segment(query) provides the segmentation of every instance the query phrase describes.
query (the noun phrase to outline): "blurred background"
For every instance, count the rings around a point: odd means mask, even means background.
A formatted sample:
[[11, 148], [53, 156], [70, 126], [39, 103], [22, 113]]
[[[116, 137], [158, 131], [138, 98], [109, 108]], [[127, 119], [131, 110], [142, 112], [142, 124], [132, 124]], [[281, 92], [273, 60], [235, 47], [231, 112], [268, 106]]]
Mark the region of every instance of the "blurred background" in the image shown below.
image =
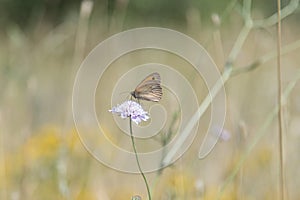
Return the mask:
[[[72, 116], [72, 91], [76, 73], [82, 61], [95, 46], [107, 38], [122, 31], [138, 27], [153, 26], [168, 28], [179, 31], [193, 38], [206, 49], [222, 72], [226, 63], [244, 25], [244, 6], [251, 2], [251, 17], [258, 22], [276, 13], [276, 1], [244, 0], [189, 0], [185, 1], [175, 0], [150, 1], [144, 0], [101, 0], [97, 1], [65, 0], [1, 0], [0, 5], [0, 151], [0, 199], [23, 200], [45, 199], [128, 200], [134, 195], [140, 195], [143, 199], [147, 199], [145, 186], [140, 175], [122, 173], [106, 167], [97, 161], [85, 150], [77, 135]], [[235, 74], [226, 82], [227, 110], [225, 129], [230, 136], [229, 140], [219, 142], [208, 158], [197, 160], [199, 146], [194, 145], [173, 165], [159, 172], [147, 174], [154, 199], [176, 200], [181, 199], [215, 199], [220, 195], [222, 199], [276, 199], [278, 192], [278, 125], [275, 116], [271, 115], [276, 106], [277, 91], [276, 59], [272, 54], [276, 53], [277, 42], [276, 23], [270, 25], [266, 23], [251, 30], [232, 62], [234, 69], [240, 69], [255, 63], [259, 65]], [[282, 0], [282, 7], [287, 9], [288, 16], [282, 20], [282, 46], [286, 47], [282, 56], [283, 92], [290, 83], [294, 83], [284, 106], [284, 117], [286, 181], [285, 185], [289, 199], [298, 199], [300, 182], [299, 178], [300, 122], [299, 69], [300, 11], [297, 0]], [[190, 68], [178, 68], [186, 77], [195, 89], [200, 103], [207, 94], [203, 81], [192, 76], [194, 69]], [[238, 164], [242, 159], [246, 160], [232, 181], [225, 181], [232, 175]], [[208, 126], [210, 115], [208, 111], [201, 122], [204, 128]], [[201, 133], [205, 133], [205, 129], [200, 126], [197, 140], [201, 140]], [[248, 156], [244, 154], [253, 143], [255, 146]], [[173, 128], [172, 121], [162, 132]], [[226, 183], [228, 183], [222, 193], [219, 189]], [[176, 114], [171, 113], [169, 117], [177, 119]], [[253, 141], [262, 133], [257, 143]], [[121, 72], [114, 68], [116, 73], [120, 76]], [[105, 84], [114, 85], [114, 81]], [[100, 93], [97, 98], [102, 99]], [[125, 140], [130, 138], [120, 137]], [[173, 58], [170, 63], [175, 62]]]

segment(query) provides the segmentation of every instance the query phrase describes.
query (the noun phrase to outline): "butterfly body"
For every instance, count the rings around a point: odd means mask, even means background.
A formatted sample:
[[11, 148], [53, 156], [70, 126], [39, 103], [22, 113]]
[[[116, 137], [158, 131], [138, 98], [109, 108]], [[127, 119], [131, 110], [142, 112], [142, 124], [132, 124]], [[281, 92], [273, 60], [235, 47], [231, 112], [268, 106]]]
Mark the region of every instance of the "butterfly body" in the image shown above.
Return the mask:
[[131, 94], [134, 98], [143, 100], [157, 102], [160, 100], [161, 100], [162, 95], [161, 80], [159, 73], [155, 72], [149, 75], [143, 80], [141, 82], [135, 89], [135, 90], [131, 92]]

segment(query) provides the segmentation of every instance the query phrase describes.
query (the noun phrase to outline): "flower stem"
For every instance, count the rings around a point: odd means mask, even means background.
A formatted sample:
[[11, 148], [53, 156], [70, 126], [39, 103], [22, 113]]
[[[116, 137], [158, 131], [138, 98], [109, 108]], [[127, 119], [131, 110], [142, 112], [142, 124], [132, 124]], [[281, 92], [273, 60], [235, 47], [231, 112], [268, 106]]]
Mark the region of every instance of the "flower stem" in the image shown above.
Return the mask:
[[139, 162], [138, 155], [137, 153], [135, 144], [133, 135], [132, 126], [132, 122], [131, 118], [129, 118], [130, 134], [133, 147], [133, 148], [135, 155], [139, 171], [143, 178], [146, 186], [148, 195], [148, 199], [151, 200], [151, 195], [149, 186], [146, 178], [142, 170]]

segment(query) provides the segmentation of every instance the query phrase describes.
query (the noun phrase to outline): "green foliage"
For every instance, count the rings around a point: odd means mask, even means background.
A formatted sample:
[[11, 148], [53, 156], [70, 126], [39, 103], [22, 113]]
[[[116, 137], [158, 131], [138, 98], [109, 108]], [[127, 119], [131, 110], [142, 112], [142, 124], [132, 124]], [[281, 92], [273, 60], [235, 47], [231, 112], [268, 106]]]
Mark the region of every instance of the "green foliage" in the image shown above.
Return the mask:
[[[186, 14], [188, 10], [192, 8], [198, 10], [202, 21], [206, 21], [210, 19], [212, 13], [222, 13], [228, 4], [236, 0], [185, 0], [187, 1], [179, 0], [162, 0], [158, 1], [140, 0], [128, 0], [128, 4], [127, 6], [125, 24], [129, 25], [132, 20], [138, 19], [145, 21], [154, 23], [165, 22], [175, 22], [183, 25], [186, 21]], [[81, 1], [77, 0], [28, 0], [24, 1], [20, 0], [2, 0], [0, 8], [0, 26], [8, 26], [10, 23], [15, 24], [23, 28], [31, 28], [29, 26], [41, 18], [54, 25], [58, 24], [65, 20], [69, 13], [74, 11], [78, 13]], [[106, 12], [108, 16], [112, 16], [112, 13], [119, 12], [120, 7], [127, 2], [125, 1], [110, 0], [104, 1], [94, 1], [95, 8], [98, 8]], [[276, 11], [276, 5], [270, 0], [265, 0], [263, 1], [257, 0], [252, 3], [254, 9], [263, 11], [267, 16]], [[283, 5], [288, 2], [284, 0]], [[237, 1], [241, 3], [243, 1]]]

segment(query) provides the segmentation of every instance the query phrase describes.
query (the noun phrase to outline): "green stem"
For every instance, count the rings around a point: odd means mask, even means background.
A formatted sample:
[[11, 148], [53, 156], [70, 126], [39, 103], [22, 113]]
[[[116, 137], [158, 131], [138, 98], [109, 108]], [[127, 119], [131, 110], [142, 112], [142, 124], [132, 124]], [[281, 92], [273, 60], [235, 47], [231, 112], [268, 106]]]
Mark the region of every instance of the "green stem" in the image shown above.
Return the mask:
[[279, 169], [280, 167], [279, 174], [279, 193], [280, 199], [284, 200], [285, 198], [285, 175], [284, 156], [283, 147], [284, 143], [283, 138], [283, 123], [284, 119], [283, 118], [282, 97], [282, 72], [281, 67], [282, 69], [281, 62], [281, 41], [282, 37], [281, 32], [281, 19], [280, 21], [281, 15], [281, 1], [277, 0], [277, 29], [277, 75], [278, 95], [278, 109], [279, 107], [278, 114], [278, 128], [279, 132], [278, 136], [279, 146]]
[[133, 147], [133, 148], [135, 155], [139, 171], [143, 178], [146, 186], [148, 195], [148, 199], [151, 200], [151, 195], [149, 186], [146, 178], [142, 170], [139, 162], [138, 155], [137, 153], [135, 144], [133, 135], [132, 126], [132, 122], [131, 118], [129, 118], [130, 134]]

